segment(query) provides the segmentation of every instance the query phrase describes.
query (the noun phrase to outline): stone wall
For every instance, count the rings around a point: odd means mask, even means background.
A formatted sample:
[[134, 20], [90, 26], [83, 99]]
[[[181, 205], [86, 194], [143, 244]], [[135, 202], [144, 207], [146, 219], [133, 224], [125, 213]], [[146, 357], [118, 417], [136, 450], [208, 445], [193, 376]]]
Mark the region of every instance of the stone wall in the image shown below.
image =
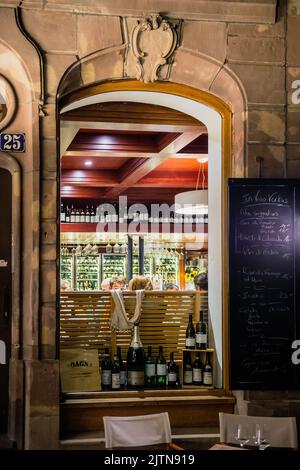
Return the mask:
[[[52, 430], [51, 447], [58, 445], [58, 370], [56, 358], [57, 236], [57, 149], [58, 145], [57, 112], [57, 95], [96, 82], [136, 77], [130, 49], [131, 32], [141, 14], [140, 10], [118, 10], [118, 1], [111, 10], [104, 2], [83, 2], [88, 7], [85, 11], [82, 2], [26, 0], [18, 10], [23, 32], [17, 27], [14, 12], [19, 2], [11, 0], [0, 2], [0, 15], [6, 30], [1, 29], [0, 36], [23, 60], [31, 80], [33, 98], [32, 128], [27, 131], [31, 137], [28, 160], [20, 162], [27, 175], [24, 184], [24, 194], [27, 201], [24, 211], [31, 216], [25, 219], [23, 238], [26, 248], [23, 257], [24, 300], [22, 314], [27, 350], [23, 352], [27, 397], [25, 405], [25, 417], [28, 434], [25, 446], [29, 448], [42, 448], [45, 444], [49, 425]], [[300, 13], [300, 0], [279, 1], [278, 19], [274, 23], [275, 1], [252, 1], [228, 2], [217, 2], [222, 9], [210, 16], [206, 13], [191, 10], [191, 2], [186, 2], [187, 10], [178, 19], [175, 8], [169, 12], [173, 20], [180, 23], [180, 43], [173, 62], [161, 71], [160, 79], [188, 85], [211, 92], [227, 102], [233, 110], [233, 175], [272, 177], [300, 177], [300, 106], [292, 103], [292, 82], [300, 78], [300, 49], [299, 45]], [[259, 392], [239, 393], [238, 406], [245, 406], [250, 414], [299, 414], [299, 393], [270, 395]], [[12, 129], [24, 130], [25, 109], [20, 98], [19, 111], [11, 125]], [[248, 16], [237, 15], [234, 23], [227, 3], [233, 8], [248, 8]], [[18, 87], [16, 76], [10, 77], [13, 86]], [[14, 30], [22, 37], [16, 45]], [[39, 71], [44, 72], [44, 83], [40, 80]], [[148, 2], [150, 12], [155, 2]], [[3, 74], [2, 60], [0, 55], [0, 69]], [[33, 218], [34, 228], [27, 222]], [[48, 395], [36, 391], [48, 390]], [[39, 63], [37, 48], [42, 59]], [[264, 158], [260, 164], [256, 157]], [[210, 2], [202, 2], [208, 8]]]

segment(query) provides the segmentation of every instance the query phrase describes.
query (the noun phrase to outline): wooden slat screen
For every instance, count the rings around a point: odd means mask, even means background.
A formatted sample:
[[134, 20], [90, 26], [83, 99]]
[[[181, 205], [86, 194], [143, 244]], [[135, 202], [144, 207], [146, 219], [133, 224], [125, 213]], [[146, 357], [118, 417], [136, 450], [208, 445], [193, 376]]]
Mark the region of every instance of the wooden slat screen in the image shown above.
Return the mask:
[[[61, 294], [60, 327], [61, 348], [97, 348], [102, 355], [105, 346], [114, 349], [115, 345], [121, 346], [123, 360], [126, 359], [127, 350], [131, 340], [131, 332], [125, 332], [111, 333], [109, 319], [113, 306], [112, 300], [109, 292], [101, 292], [79, 293], [69, 292]], [[193, 314], [194, 324], [198, 321], [200, 300], [198, 292], [173, 292], [149, 291], [144, 294], [140, 324], [140, 334], [143, 345], [146, 351], [148, 345], [152, 346], [153, 355], [156, 356], [160, 345], [164, 346], [164, 353], [168, 360], [170, 351], [174, 351], [176, 360], [180, 362], [185, 342], [185, 334], [189, 314]], [[135, 306], [135, 292], [124, 292], [126, 311], [132, 316]]]

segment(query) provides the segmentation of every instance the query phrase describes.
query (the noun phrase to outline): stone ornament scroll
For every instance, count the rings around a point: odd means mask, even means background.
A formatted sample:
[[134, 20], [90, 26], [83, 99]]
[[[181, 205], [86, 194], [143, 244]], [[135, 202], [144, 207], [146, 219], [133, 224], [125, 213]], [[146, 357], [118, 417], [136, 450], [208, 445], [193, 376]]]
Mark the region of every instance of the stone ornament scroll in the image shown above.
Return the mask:
[[136, 60], [136, 77], [137, 79], [146, 83], [158, 80], [158, 76], [159, 68], [167, 63], [173, 54], [178, 42], [178, 38], [175, 30], [171, 23], [157, 15], [152, 15], [140, 21], [139, 21], [137, 26], [133, 29], [132, 38], [132, 50]]

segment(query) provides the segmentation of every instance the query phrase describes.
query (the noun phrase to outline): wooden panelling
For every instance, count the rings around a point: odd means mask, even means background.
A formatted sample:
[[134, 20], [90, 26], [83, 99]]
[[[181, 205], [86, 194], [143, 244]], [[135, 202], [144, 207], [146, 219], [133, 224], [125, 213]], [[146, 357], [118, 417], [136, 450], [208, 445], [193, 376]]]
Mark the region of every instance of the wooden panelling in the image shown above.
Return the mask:
[[[161, 148], [160, 137], [161, 137], [159, 133], [149, 132], [129, 133], [131, 132], [123, 133], [111, 133], [107, 131], [95, 130], [88, 132], [79, 131], [68, 148], [68, 151], [75, 151], [81, 150], [85, 151], [90, 150], [109, 151], [117, 155], [118, 151], [137, 152], [141, 152], [158, 153]], [[172, 134], [169, 134], [169, 140], [172, 141]], [[173, 134], [175, 140], [177, 134]]]
[[128, 162], [128, 158], [119, 157], [115, 156], [110, 158], [103, 158], [95, 157], [89, 158], [85, 156], [80, 157], [64, 156], [61, 160], [61, 167], [62, 171], [65, 170], [86, 170], [87, 168], [86, 161], [90, 161], [92, 164], [90, 167], [91, 170], [117, 170]]
[[[146, 204], [156, 203], [160, 204], [164, 203], [173, 204], [174, 200], [175, 194], [186, 190], [186, 187], [169, 188], [159, 188], [159, 193], [157, 188], [147, 188], [147, 191], [143, 188], [133, 187], [125, 191], [122, 195], [126, 195], [128, 199], [128, 202], [133, 203], [140, 202]], [[92, 187], [72, 186], [66, 183], [62, 183], [61, 196], [66, 198], [105, 199], [110, 203], [118, 201], [116, 196], [115, 198], [105, 196], [105, 192], [106, 188]]]
[[195, 224], [188, 226], [180, 226], [180, 231], [174, 224], [170, 224], [170, 228], [164, 224], [159, 224], [147, 225], [148, 229], [144, 230], [145, 225], [136, 226], [134, 222], [133, 229], [127, 228], [125, 223], [121, 225], [112, 223], [103, 225], [101, 224], [98, 228], [98, 223], [61, 223], [61, 232], [94, 232], [98, 231], [98, 233], [106, 232], [129, 233], [166, 233], [189, 234], [194, 233], [195, 235], [206, 234], [208, 233], [208, 224], [198, 224], [197, 233]]
[[87, 106], [82, 108], [69, 111], [61, 115], [61, 120], [76, 121], [114, 122], [120, 123], [122, 122], [129, 123], [141, 123], [141, 115], [143, 118], [143, 123], [154, 124], [166, 124], [188, 126], [199, 126], [199, 121], [187, 115], [175, 110], [161, 106], [148, 104], [129, 102], [112, 102], [108, 103], [99, 103]]
[[[71, 292], [61, 294], [60, 321], [60, 349], [71, 348], [97, 348], [100, 355], [105, 347], [112, 347], [116, 335], [116, 344], [121, 347], [123, 358], [126, 358], [127, 351], [131, 340], [131, 332], [122, 332], [112, 333], [110, 328], [109, 319], [113, 306], [110, 293], [104, 292], [78, 293]], [[140, 323], [140, 331], [141, 341], [146, 349], [148, 345], [152, 346], [154, 354], [158, 354], [158, 347], [163, 344], [165, 355], [168, 359], [170, 351], [175, 352], [175, 360], [180, 361], [182, 357], [182, 350], [185, 344], [185, 335], [189, 314], [194, 315], [194, 323], [198, 318], [198, 312], [195, 312], [196, 298], [200, 294], [193, 291], [189, 292], [168, 292], [155, 291], [146, 292], [142, 304], [142, 311]], [[124, 292], [126, 310], [129, 315], [133, 315], [135, 304], [135, 292]]]
[[85, 187], [87, 186], [96, 187], [110, 187], [118, 184], [117, 173], [113, 171], [109, 170], [63, 170], [61, 174], [61, 179], [63, 184], [76, 186], [77, 185]]
[[196, 391], [193, 396], [186, 396], [178, 397], [174, 396], [162, 397], [125, 398], [87, 399], [67, 400], [61, 404], [61, 415], [62, 431], [63, 435], [79, 432], [96, 431], [103, 430], [103, 416], [132, 416], [164, 412], [169, 412], [171, 428], [180, 427], [217, 427], [219, 424], [219, 412], [233, 413], [234, 405], [235, 401], [234, 397], [224, 396], [198, 396]]

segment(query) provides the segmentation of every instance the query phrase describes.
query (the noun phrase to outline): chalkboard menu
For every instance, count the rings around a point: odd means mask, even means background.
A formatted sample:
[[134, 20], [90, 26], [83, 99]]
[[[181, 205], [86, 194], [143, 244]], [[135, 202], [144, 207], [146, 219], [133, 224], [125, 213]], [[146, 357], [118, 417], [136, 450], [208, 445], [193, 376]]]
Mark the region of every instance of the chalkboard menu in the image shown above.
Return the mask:
[[300, 180], [229, 179], [229, 323], [230, 365], [230, 385], [232, 389], [278, 389], [299, 388], [300, 365], [293, 365], [291, 358], [293, 351], [291, 347], [293, 340], [300, 339], [297, 306], [300, 314], [300, 252], [299, 248], [300, 228], [298, 220], [300, 216]]

